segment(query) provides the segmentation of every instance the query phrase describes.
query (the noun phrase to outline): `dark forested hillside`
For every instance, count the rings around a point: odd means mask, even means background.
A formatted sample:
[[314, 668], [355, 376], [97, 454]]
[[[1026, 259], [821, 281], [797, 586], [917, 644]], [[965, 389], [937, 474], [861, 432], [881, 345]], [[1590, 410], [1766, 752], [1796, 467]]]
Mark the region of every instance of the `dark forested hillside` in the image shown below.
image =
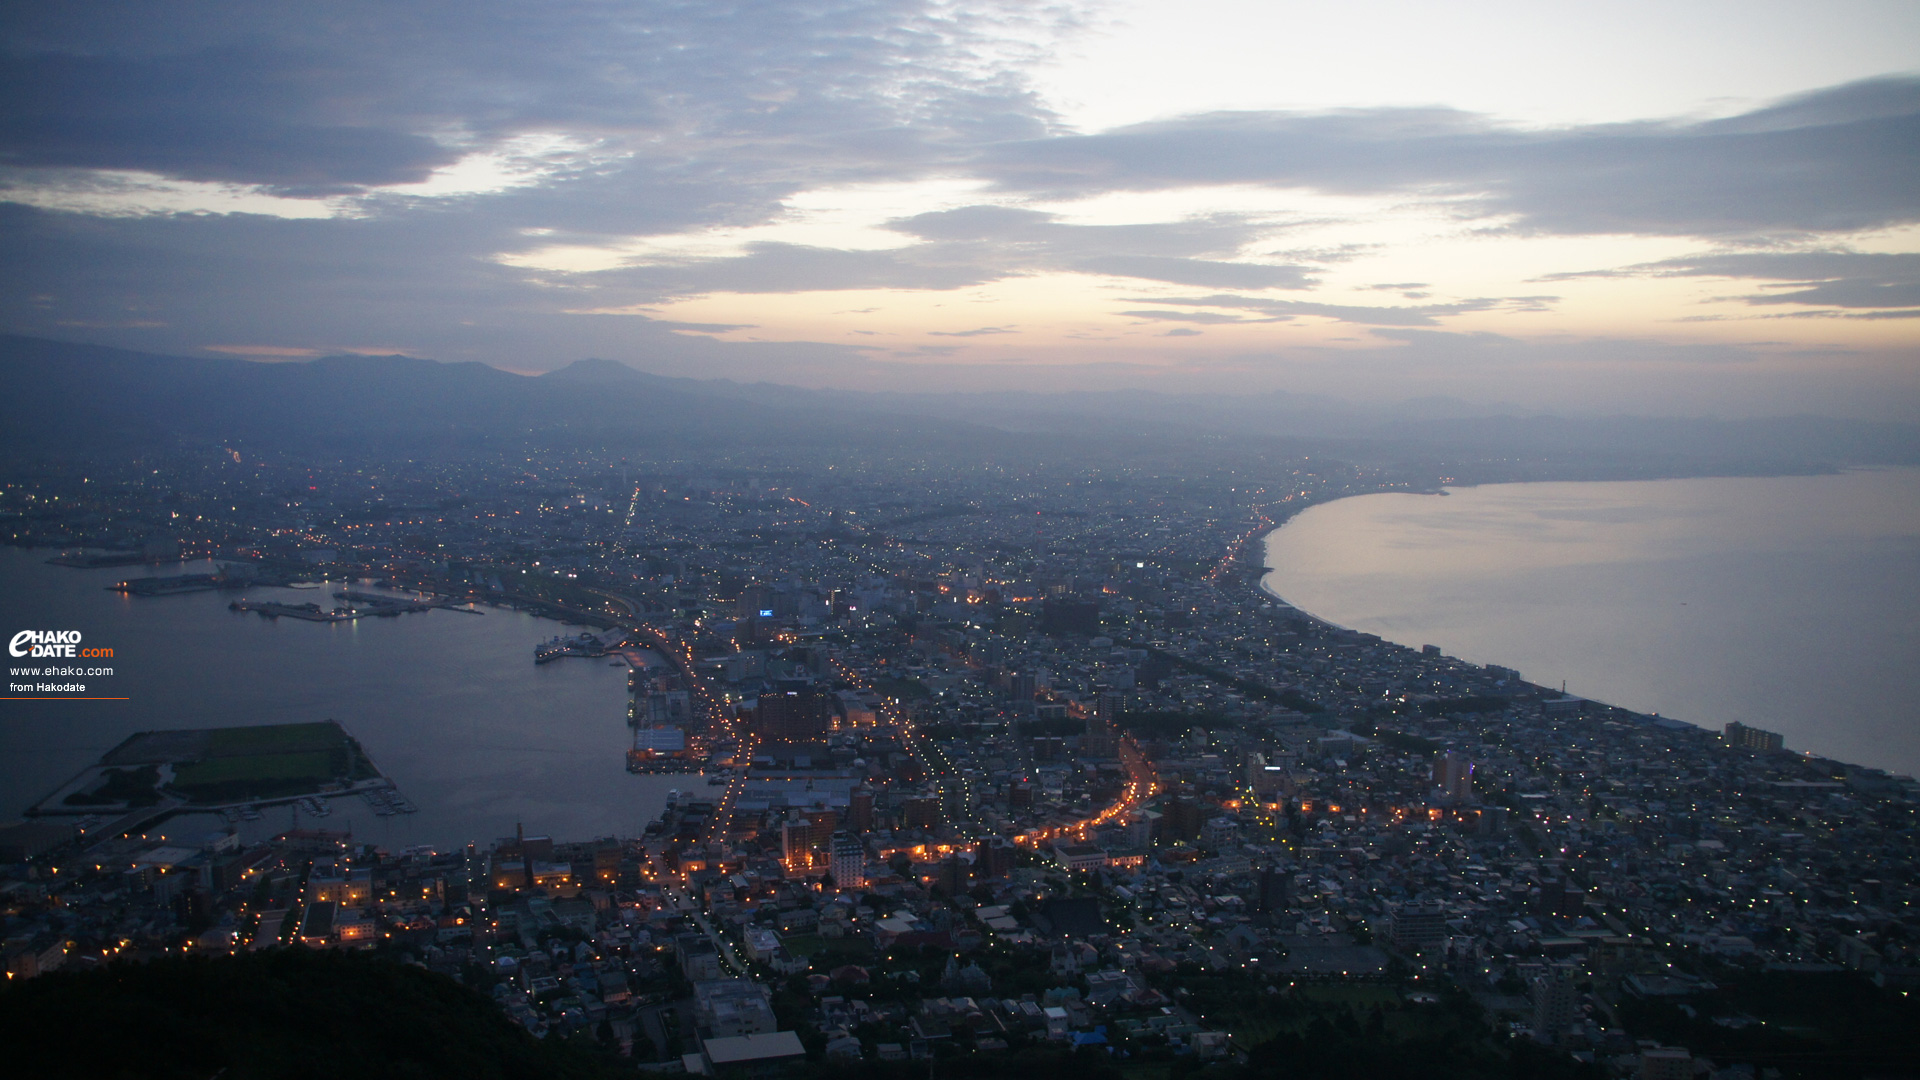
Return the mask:
[[587, 1080], [615, 1074], [612, 1064], [561, 1040], [536, 1041], [483, 996], [424, 969], [364, 955], [290, 949], [232, 956], [179, 958], [116, 965], [81, 973], [56, 972], [0, 989], [0, 1035], [10, 1075], [47, 1077], [258, 1080], [323, 1077]]

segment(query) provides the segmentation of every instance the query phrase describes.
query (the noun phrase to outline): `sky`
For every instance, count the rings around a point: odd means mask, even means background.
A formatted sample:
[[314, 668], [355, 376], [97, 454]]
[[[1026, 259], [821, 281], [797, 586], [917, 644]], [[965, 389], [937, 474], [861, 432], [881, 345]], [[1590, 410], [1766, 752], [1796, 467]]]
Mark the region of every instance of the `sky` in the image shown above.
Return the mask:
[[106, 3], [10, 6], [0, 21], [0, 330], [167, 353], [291, 360], [342, 352], [471, 360], [531, 373], [598, 356], [662, 374], [854, 389], [1288, 391], [1371, 401], [1443, 396], [1550, 411], [1735, 416], [1801, 413], [1920, 421], [1920, 6], [1909, 2], [1294, 3], [1289, 0], [1076, 3], [805, 0], [730, 2]]

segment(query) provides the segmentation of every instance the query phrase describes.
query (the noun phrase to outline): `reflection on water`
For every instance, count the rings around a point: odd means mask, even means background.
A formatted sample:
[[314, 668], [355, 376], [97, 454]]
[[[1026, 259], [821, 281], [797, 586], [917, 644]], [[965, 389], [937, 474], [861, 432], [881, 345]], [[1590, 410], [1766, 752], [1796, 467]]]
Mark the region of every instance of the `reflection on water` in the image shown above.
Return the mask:
[[[419, 808], [418, 814], [379, 817], [357, 796], [330, 800], [332, 815], [318, 820], [275, 807], [241, 828], [249, 837], [299, 825], [352, 829], [356, 836], [391, 847], [429, 844], [443, 847], [511, 835], [516, 824], [563, 839], [638, 835], [672, 788], [699, 786], [701, 778], [627, 774], [626, 667], [603, 660], [565, 660], [535, 667], [532, 648], [560, 630], [558, 623], [491, 607], [480, 615], [441, 610], [348, 622], [320, 623], [229, 611], [236, 597], [332, 607], [336, 580], [325, 591], [270, 588], [149, 598], [132, 598], [103, 588], [127, 576], [209, 571], [210, 564], [84, 571], [44, 565], [49, 553], [0, 548], [0, 609], [7, 633], [26, 628], [81, 629], [88, 644], [115, 648], [110, 694], [130, 701], [0, 702], [0, 819], [15, 815], [128, 735], [139, 730], [338, 720]], [[182, 818], [166, 830], [183, 835], [224, 827], [217, 817]]]
[[1788, 746], [1907, 773], [1920, 767], [1920, 573], [1920, 470], [1898, 468], [1813, 477], [1727, 478], [1640, 482], [1519, 484], [1457, 489], [1445, 497], [1382, 493], [1311, 508], [1267, 539], [1268, 590], [1325, 619], [1413, 646], [1430, 643], [1472, 661], [1516, 666], [1528, 679], [1608, 702], [1716, 728], [1733, 719], [1784, 733]]

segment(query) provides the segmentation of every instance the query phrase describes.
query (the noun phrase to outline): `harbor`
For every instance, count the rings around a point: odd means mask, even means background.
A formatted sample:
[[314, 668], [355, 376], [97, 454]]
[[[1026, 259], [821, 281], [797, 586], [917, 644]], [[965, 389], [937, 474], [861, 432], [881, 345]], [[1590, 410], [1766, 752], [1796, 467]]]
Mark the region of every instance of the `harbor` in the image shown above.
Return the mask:
[[330, 799], [357, 793], [377, 797], [394, 808], [411, 807], [353, 738], [335, 722], [139, 732], [129, 737], [24, 812], [29, 819], [72, 818], [81, 836], [112, 836], [152, 827], [177, 814], [216, 814], [229, 825], [261, 819], [261, 807], [290, 805], [317, 819], [331, 816]]
[[596, 659], [606, 657], [625, 640], [621, 633], [616, 631], [599, 634], [584, 632], [571, 636], [556, 636], [535, 647], [534, 662], [538, 665], [569, 657]]
[[[227, 803], [244, 838], [296, 826], [347, 829], [388, 844], [463, 844], [510, 833], [516, 820], [540, 821], [543, 830], [572, 835], [633, 834], [656, 813], [668, 786], [688, 787], [681, 777], [628, 772], [629, 663], [664, 664], [650, 647], [617, 648], [590, 662], [532, 665], [530, 651], [557, 633], [586, 631], [498, 603], [476, 608], [489, 618], [455, 618], [426, 611], [408, 619], [359, 619], [339, 626], [291, 618], [240, 618], [228, 608], [235, 595], [212, 590], [149, 598], [108, 588], [131, 575], [127, 568], [76, 569], [47, 563], [53, 551], [0, 550], [0, 582], [30, 610], [61, 614], [117, 648], [119, 687], [137, 704], [108, 712], [97, 703], [48, 701], [10, 721], [0, 783], [16, 814], [47, 795], [53, 783], [97, 763], [104, 749], [141, 730], [340, 719], [417, 811], [377, 815], [358, 792], [316, 794], [332, 815], [319, 822], [292, 803], [258, 800], [250, 820], [239, 798]], [[388, 593], [391, 573], [344, 576], [335, 569], [319, 591], [260, 588], [241, 597], [340, 606], [332, 591]], [[190, 836], [227, 824], [217, 811], [180, 810], [149, 831]], [[214, 573], [219, 566], [204, 561], [161, 568], [158, 576]], [[99, 829], [127, 813], [95, 809]], [[66, 825], [78, 819], [61, 815], [46, 820]]]
[[[348, 589], [334, 592], [333, 599], [345, 601], [346, 605], [324, 608], [313, 602], [294, 604], [244, 598], [230, 602], [229, 610], [256, 613], [269, 618], [285, 617], [315, 622], [341, 622], [370, 617], [382, 618], [440, 609], [478, 615], [484, 612], [466, 603], [449, 597], [431, 594], [413, 598]], [[140, 595], [160, 595], [149, 591]], [[288, 587], [299, 587], [299, 582]]]

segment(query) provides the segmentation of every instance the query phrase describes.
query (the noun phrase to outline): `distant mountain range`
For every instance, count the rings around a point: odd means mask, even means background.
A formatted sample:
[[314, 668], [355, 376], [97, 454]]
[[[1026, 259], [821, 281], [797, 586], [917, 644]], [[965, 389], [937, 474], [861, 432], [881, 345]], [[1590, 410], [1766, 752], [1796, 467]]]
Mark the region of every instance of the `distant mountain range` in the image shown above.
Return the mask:
[[1797, 416], [1742, 420], [1540, 415], [1437, 398], [1372, 406], [1293, 394], [1180, 395], [1133, 391], [1058, 393], [872, 393], [654, 376], [610, 360], [583, 360], [541, 376], [517, 375], [477, 363], [443, 363], [403, 356], [333, 356], [295, 363], [166, 356], [24, 337], [0, 335], [0, 448], [54, 453], [179, 442], [235, 442], [282, 450], [392, 454], [494, 450], [521, 445], [661, 451], [779, 446], [1093, 457], [1194, 450], [1226, 440], [1261, 450], [1331, 454], [1356, 462], [1485, 480], [1791, 472], [1855, 465], [1920, 464], [1920, 425]]
[[1239, 395], [1161, 393], [1139, 390], [1032, 393], [873, 393], [683, 380], [705, 393], [752, 401], [857, 403], [873, 414], [911, 413], [974, 423], [1006, 431], [1105, 436], [1144, 435], [1285, 440], [1372, 464], [1444, 461], [1546, 465], [1559, 474], [1586, 466], [1608, 474], [1750, 474], [1864, 465], [1920, 464], [1920, 425], [1838, 419], [1811, 415], [1732, 419], [1542, 414], [1511, 404], [1478, 405], [1451, 398], [1424, 398], [1373, 405], [1277, 391]]
[[814, 400], [785, 405], [701, 392], [695, 382], [661, 379], [609, 361], [584, 361], [543, 376], [529, 378], [476, 363], [443, 363], [403, 356], [330, 356], [302, 362], [264, 363], [240, 359], [176, 357], [18, 337], [0, 337], [0, 445], [74, 450], [181, 440], [231, 442], [283, 449], [391, 453], [494, 449], [516, 445], [656, 448], [743, 445], [854, 445], [910, 438], [918, 446], [979, 437], [988, 429], [918, 417], [876, 416]]

